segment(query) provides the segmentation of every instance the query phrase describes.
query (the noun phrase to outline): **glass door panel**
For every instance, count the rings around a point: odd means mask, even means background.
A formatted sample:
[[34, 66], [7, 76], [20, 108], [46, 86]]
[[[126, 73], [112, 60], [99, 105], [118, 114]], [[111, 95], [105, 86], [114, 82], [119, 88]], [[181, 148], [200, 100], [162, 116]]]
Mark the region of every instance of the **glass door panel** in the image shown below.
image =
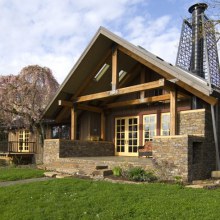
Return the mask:
[[18, 152], [29, 152], [29, 131], [25, 130], [20, 130], [19, 132], [18, 141], [19, 145], [18, 143]]
[[139, 137], [138, 133], [139, 131], [138, 126], [139, 126], [137, 117], [125, 117], [123, 118], [116, 118], [115, 121], [115, 153], [116, 155], [127, 156], [137, 156], [138, 154], [138, 149]]

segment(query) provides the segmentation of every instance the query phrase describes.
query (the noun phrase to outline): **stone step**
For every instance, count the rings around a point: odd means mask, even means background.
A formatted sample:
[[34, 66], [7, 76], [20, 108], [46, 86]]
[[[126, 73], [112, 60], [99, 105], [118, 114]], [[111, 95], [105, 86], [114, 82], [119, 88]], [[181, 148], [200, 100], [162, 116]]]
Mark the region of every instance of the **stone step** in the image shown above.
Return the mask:
[[61, 179], [66, 178], [70, 178], [74, 176], [67, 174], [59, 174], [55, 176], [57, 177], [55, 178]]
[[57, 176], [59, 174], [56, 172], [45, 172], [44, 175], [45, 177], [49, 177], [52, 178]]
[[200, 189], [204, 188], [204, 186], [199, 184], [195, 184], [197, 185], [186, 185], [185, 187], [187, 188]]
[[103, 164], [99, 164], [97, 165], [96, 165], [95, 169], [97, 170], [108, 169], [108, 165]]
[[211, 173], [211, 177], [215, 179], [220, 179], [220, 171], [212, 171]]
[[100, 170], [96, 170], [92, 172], [92, 176], [95, 177], [96, 176], [105, 177], [113, 174], [112, 170], [108, 169], [104, 169]]
[[215, 183], [211, 184], [202, 184], [188, 185], [184, 187], [188, 188], [201, 189], [215, 189], [220, 187], [220, 185], [218, 184], [213, 184]]

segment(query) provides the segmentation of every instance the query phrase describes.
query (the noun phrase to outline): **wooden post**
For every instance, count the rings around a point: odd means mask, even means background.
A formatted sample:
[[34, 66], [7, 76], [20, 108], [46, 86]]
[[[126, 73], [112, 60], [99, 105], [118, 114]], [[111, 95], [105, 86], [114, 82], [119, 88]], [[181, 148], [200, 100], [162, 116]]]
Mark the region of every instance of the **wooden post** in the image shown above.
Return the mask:
[[171, 90], [170, 93], [170, 135], [176, 135], [177, 133], [177, 91], [175, 90]]
[[71, 140], [76, 140], [77, 126], [77, 112], [75, 107], [74, 107], [72, 108], [71, 109]]
[[118, 89], [118, 84], [119, 78], [117, 68], [117, 58], [118, 54], [117, 52], [117, 48], [113, 48], [112, 53], [112, 91], [114, 91]]
[[[145, 83], [145, 68], [143, 67], [142, 66], [140, 78], [140, 83], [142, 83], [140, 84]], [[140, 94], [140, 100], [144, 100], [145, 96], [145, 91], [141, 91]]]
[[105, 138], [105, 115], [103, 111], [101, 114], [101, 140], [103, 140], [104, 142]]

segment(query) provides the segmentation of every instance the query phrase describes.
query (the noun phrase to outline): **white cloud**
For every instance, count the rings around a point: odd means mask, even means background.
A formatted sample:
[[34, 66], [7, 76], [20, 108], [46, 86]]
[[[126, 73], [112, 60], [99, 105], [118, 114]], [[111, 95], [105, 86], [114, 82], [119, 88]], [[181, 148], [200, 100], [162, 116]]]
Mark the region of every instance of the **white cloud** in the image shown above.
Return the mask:
[[51, 68], [55, 76], [60, 83], [62, 82], [94, 34], [100, 26], [104, 26], [137, 45], [141, 45], [150, 51], [157, 54], [171, 62], [176, 53], [179, 36], [179, 29], [169, 26], [170, 16], [163, 16], [154, 21], [147, 10], [147, 5], [150, 0], [119, 0], [115, 1], [103, 0], [82, 0], [78, 1], [72, 0], [31, 0], [0, 0], [0, 6], [1, 10], [0, 19], [0, 74], [6, 74], [17, 73], [25, 66], [33, 64], [37, 64]]
[[147, 18], [137, 16], [133, 18], [133, 20], [128, 24], [126, 28], [127, 28], [126, 32], [129, 33], [127, 37], [133, 44], [142, 46], [149, 51], [171, 63], [175, 63], [175, 62], [180, 34], [180, 29], [170, 26], [171, 16], [164, 16], [157, 18], [159, 19], [154, 20]]

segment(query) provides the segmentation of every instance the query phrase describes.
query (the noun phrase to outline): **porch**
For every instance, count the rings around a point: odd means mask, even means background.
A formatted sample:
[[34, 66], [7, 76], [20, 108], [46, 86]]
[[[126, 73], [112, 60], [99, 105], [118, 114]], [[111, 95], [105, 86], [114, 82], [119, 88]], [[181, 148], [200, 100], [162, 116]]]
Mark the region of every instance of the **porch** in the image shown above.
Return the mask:
[[23, 154], [32, 154], [36, 153], [36, 143], [34, 142], [29, 142], [11, 141], [1, 141], [0, 144], [0, 155], [18, 154], [22, 155]]
[[117, 166], [119, 166], [125, 169], [136, 166], [141, 167], [145, 169], [153, 169], [152, 160], [148, 158], [129, 157], [123, 156], [114, 156], [114, 145], [112, 142], [100, 141], [79, 141], [56, 139], [51, 139], [49, 140], [45, 140], [44, 147], [44, 153], [43, 160], [45, 169], [73, 175], [74, 174], [79, 174], [87, 176], [91, 176], [94, 171], [96, 171], [97, 166], [104, 166], [110, 170]]

